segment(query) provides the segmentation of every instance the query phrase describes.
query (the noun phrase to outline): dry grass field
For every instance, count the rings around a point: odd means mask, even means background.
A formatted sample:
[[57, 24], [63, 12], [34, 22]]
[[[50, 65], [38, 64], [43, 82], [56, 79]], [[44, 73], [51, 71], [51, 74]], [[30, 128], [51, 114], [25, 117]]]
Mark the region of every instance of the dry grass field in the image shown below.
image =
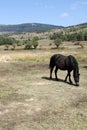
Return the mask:
[[[74, 44], [66, 43], [63, 44], [60, 48], [61, 49], [56, 49], [52, 46], [53, 45], [49, 46], [50, 42], [49, 41], [46, 45], [47, 40], [40, 42], [40, 47], [36, 50], [18, 50], [10, 51], [12, 50], [5, 51], [1, 49], [0, 52], [0, 130], [87, 130], [87, 45], [85, 42], [84, 45], [84, 49], [79, 46], [74, 46]], [[53, 80], [49, 80], [49, 62], [50, 56], [54, 54], [55, 53], [60, 53], [66, 55], [72, 54], [76, 57], [79, 63], [80, 75], [80, 85], [81, 86], [77, 87], [68, 83], [63, 82], [64, 77], [65, 79], [66, 71], [58, 71], [59, 78], [63, 80], [57, 81], [55, 80], [53, 74]]]

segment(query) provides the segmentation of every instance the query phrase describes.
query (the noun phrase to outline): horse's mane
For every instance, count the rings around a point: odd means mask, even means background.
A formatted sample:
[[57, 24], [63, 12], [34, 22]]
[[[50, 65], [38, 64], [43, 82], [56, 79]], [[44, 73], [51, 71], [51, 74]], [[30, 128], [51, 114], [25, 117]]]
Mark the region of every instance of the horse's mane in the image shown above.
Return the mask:
[[73, 75], [77, 74], [79, 72], [79, 68], [78, 63], [76, 59], [76, 58], [71, 55], [68, 56], [71, 63], [73, 67]]

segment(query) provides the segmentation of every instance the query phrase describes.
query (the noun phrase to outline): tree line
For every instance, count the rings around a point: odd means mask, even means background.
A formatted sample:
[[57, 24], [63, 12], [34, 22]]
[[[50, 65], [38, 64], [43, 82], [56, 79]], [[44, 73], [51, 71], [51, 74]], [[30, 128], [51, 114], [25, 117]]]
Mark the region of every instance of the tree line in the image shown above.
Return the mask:
[[64, 35], [62, 31], [61, 33], [54, 33], [49, 36], [50, 39], [53, 40], [57, 39], [57, 38], [62, 40], [63, 41], [87, 41], [87, 32], [77, 32], [73, 33], [69, 34], [71, 33], [67, 34], [65, 33]]
[[11, 46], [13, 47], [10, 49], [14, 50], [16, 46], [19, 46], [24, 45], [24, 49], [33, 49], [31, 48], [36, 49], [38, 45], [38, 42], [39, 38], [37, 36], [32, 38], [32, 39], [25, 40], [21, 41], [19, 41], [14, 38], [4, 36], [0, 36], [0, 46], [3, 45], [5, 46], [5, 50], [8, 50], [10, 45]]

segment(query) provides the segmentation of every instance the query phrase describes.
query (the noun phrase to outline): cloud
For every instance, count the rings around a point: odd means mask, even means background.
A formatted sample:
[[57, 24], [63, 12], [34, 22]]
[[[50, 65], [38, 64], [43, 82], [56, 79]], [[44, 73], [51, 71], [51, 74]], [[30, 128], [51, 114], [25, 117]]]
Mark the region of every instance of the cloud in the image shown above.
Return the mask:
[[42, 7], [43, 5], [43, 4], [39, 2], [35, 2], [33, 3], [35, 7], [36, 6]]
[[44, 5], [44, 8], [50, 9], [54, 9], [54, 6], [52, 5]]
[[70, 15], [66, 12], [62, 13], [60, 16], [62, 17], [66, 17]]
[[82, 1], [84, 2], [79, 2], [80, 5], [87, 5], [87, 1]]
[[87, 1], [81, 1], [83, 2], [77, 1], [76, 2], [72, 4], [70, 8], [73, 10], [75, 10], [82, 6], [87, 6]]
[[45, 3], [46, 4], [39, 2], [35, 2], [34, 5], [40, 8], [51, 9], [53, 9], [56, 8], [52, 5]]

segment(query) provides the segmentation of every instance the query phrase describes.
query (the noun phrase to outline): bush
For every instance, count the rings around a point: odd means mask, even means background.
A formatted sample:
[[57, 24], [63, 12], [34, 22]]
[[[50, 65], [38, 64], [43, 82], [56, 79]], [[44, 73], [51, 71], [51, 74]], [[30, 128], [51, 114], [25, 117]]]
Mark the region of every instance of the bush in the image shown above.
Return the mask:
[[54, 44], [55, 44], [58, 49], [59, 47], [62, 43], [61, 39], [58, 38], [54, 40]]
[[9, 45], [5, 45], [5, 49], [3, 50], [8, 50], [9, 49]]
[[25, 49], [28, 50], [32, 48], [32, 42], [28, 40], [27, 40], [25, 45]]
[[37, 41], [33, 41], [32, 46], [33, 44], [34, 49], [36, 49], [38, 45], [38, 42]]
[[36, 49], [38, 45], [38, 37], [33, 37], [31, 41], [30, 39], [25, 41], [25, 49], [32, 49], [32, 48]]
[[12, 47], [11, 50], [15, 50], [16, 46], [15, 42], [13, 45], [12, 43]]

